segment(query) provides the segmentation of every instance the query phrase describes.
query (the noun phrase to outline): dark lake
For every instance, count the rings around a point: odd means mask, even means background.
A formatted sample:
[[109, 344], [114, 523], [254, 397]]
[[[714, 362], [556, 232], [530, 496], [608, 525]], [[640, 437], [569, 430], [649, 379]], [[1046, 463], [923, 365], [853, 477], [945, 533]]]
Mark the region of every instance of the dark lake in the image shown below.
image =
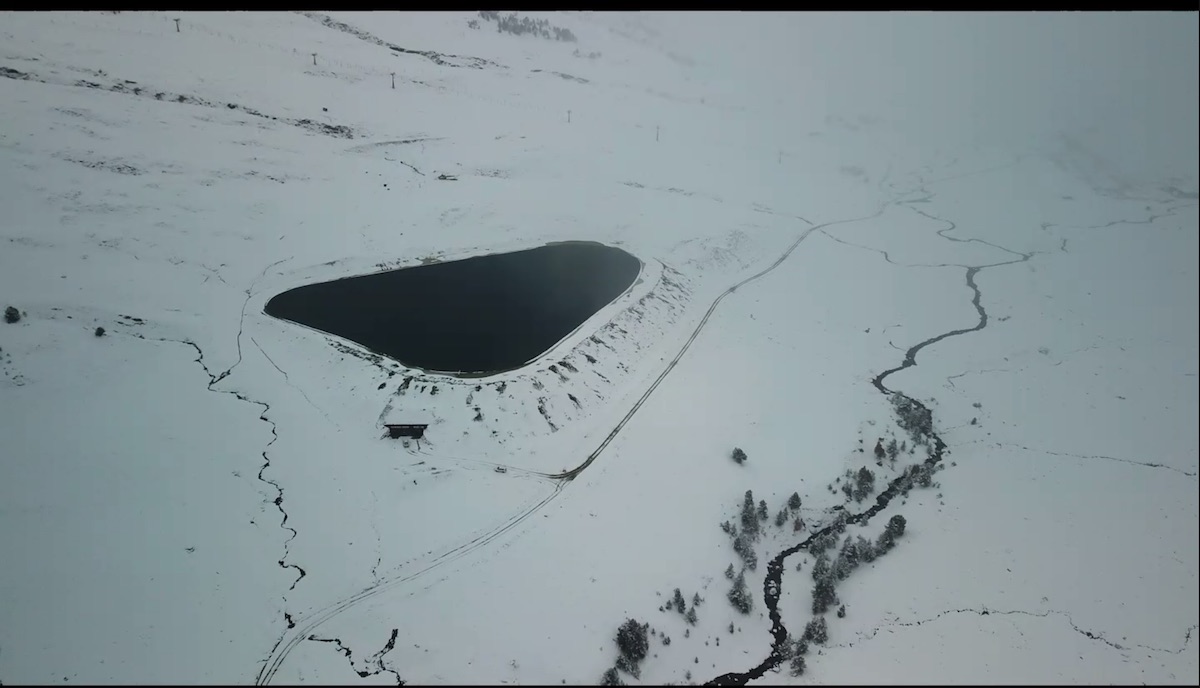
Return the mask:
[[266, 303], [265, 313], [353, 341], [410, 367], [439, 372], [478, 375], [516, 369], [545, 352], [632, 285], [640, 270], [640, 260], [622, 250], [591, 242], [563, 242], [515, 252], [486, 255], [303, 286], [278, 294]]

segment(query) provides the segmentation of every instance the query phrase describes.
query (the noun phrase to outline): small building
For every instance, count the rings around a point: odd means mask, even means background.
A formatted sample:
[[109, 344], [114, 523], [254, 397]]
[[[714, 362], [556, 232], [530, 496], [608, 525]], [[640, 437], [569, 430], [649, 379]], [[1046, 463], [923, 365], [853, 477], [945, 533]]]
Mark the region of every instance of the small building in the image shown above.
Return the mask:
[[385, 424], [385, 427], [388, 431], [390, 438], [395, 439], [403, 437], [408, 437], [420, 440], [429, 424], [425, 423], [423, 424]]

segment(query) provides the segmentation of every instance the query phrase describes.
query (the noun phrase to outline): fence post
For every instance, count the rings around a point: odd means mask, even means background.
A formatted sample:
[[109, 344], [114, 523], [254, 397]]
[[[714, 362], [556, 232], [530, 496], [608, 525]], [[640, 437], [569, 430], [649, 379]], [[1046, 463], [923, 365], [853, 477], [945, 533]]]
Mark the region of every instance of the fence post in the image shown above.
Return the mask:
[[316, 58], [317, 56], [317, 52], [316, 54], [315, 52], [311, 54], [313, 59], [313, 65], [316, 66], [317, 64]]
[[571, 121], [571, 111], [572, 110], [568, 109], [567, 114], [567, 122], [570, 123]]
[[182, 21], [178, 18], [176, 18], [172, 21], [174, 21], [176, 25], [177, 33], [181, 32], [180, 31], [180, 21]]
[[395, 72], [391, 72], [391, 88], [395, 90]]
[[660, 127], [656, 124], [656, 142], [660, 141], [659, 140]]

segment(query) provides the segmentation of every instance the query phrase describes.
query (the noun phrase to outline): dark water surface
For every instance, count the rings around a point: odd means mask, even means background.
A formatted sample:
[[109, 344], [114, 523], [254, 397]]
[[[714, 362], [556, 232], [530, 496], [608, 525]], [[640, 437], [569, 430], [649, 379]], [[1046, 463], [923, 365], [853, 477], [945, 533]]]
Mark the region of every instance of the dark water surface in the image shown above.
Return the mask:
[[276, 295], [266, 304], [265, 312], [274, 317], [299, 323], [355, 342], [410, 367], [442, 372], [484, 374], [517, 368], [546, 351], [633, 284], [640, 270], [640, 260], [619, 249], [592, 242], [563, 242], [532, 249], [407, 268], [303, 286]]

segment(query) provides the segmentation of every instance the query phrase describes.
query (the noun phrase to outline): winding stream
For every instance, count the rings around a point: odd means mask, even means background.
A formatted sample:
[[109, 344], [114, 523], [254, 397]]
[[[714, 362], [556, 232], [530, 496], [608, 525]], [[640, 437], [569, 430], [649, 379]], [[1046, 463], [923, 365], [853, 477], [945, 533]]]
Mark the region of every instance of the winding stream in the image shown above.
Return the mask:
[[[745, 685], [748, 681], [760, 678], [786, 660], [784, 652], [789, 635], [778, 607], [785, 561], [789, 556], [807, 548], [813, 540], [835, 528], [836, 524], [831, 524], [810, 534], [807, 539], [781, 552], [768, 562], [763, 594], [772, 624], [771, 632], [773, 639], [771, 650], [766, 659], [748, 671], [726, 673], [711, 680], [704, 685]], [[981, 302], [982, 296], [975, 279], [978, 273], [985, 268], [1028, 261], [1033, 254], [1023, 254], [1004, 249], [1022, 257], [1001, 263], [966, 268], [966, 283], [973, 291], [972, 301], [980, 320], [973, 327], [949, 331], [927, 339], [909, 348], [901, 365], [882, 372], [872, 380], [872, 384], [884, 395], [896, 393], [884, 385], [884, 380], [893, 374], [917, 365], [916, 356], [924, 348], [951, 337], [979, 331], [987, 327], [988, 315]], [[903, 474], [890, 482], [887, 488], [877, 495], [874, 505], [862, 512], [850, 515], [845, 520], [846, 524], [864, 523], [887, 507], [893, 498], [901, 492], [901, 486], [908, 476]], [[942, 459], [947, 446], [937, 433], [931, 431], [932, 451], [923, 463], [932, 470]], [[909, 398], [925, 412], [929, 409], [919, 401]], [[946, 237], [942, 235], [946, 239], [957, 241], [972, 241]], [[951, 231], [955, 226], [951, 222], [951, 227], [941, 231]], [[924, 213], [920, 213], [932, 219], [940, 219]]]

